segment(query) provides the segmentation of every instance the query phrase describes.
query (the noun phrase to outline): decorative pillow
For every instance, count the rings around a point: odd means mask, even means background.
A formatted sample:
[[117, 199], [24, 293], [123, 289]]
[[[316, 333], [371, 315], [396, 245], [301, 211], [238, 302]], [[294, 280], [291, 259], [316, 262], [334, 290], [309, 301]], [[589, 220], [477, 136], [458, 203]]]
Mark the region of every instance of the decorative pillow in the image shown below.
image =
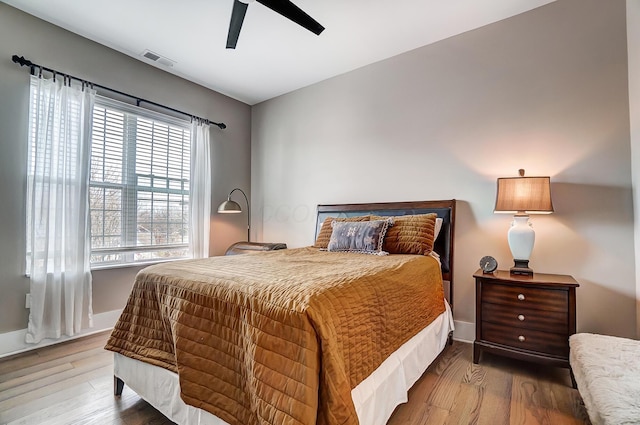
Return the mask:
[[332, 233], [332, 221], [343, 222], [355, 222], [370, 221], [370, 215], [366, 215], [364, 216], [357, 216], [353, 217], [339, 218], [327, 217], [323, 223], [320, 231], [317, 236], [316, 242], [313, 247], [327, 249]]
[[328, 251], [333, 252], [354, 252], [381, 255], [388, 255], [382, 250], [384, 237], [391, 221], [387, 219], [364, 222], [343, 222], [333, 221], [333, 230], [328, 247]]
[[[433, 249], [434, 241], [434, 232], [437, 214], [431, 212], [431, 214], [396, 216], [393, 217], [393, 224], [387, 232], [383, 245], [383, 249], [391, 254], [406, 254], [429, 255]], [[372, 220], [377, 220], [385, 217], [372, 216]]]
[[434, 244], [437, 239], [440, 233], [442, 227], [443, 221], [443, 219], [439, 217], [437, 217], [435, 222], [434, 233]]

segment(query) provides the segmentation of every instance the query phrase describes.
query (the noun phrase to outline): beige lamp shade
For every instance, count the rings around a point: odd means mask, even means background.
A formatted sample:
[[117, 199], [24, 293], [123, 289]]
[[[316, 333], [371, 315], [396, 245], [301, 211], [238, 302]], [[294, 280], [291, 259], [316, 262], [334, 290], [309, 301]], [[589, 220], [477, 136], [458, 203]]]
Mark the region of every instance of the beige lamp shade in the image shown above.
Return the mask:
[[528, 214], [548, 214], [554, 211], [551, 198], [550, 189], [550, 177], [523, 177], [503, 178], [497, 178], [497, 191], [496, 202], [494, 212], [499, 213], [509, 213], [521, 215]]

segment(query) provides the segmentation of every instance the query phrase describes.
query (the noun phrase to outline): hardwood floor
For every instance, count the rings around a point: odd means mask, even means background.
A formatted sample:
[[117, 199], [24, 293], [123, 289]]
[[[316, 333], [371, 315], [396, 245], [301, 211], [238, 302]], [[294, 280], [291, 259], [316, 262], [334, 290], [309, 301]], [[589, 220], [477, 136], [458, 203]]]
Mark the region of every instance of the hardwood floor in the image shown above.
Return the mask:
[[[470, 344], [455, 342], [449, 346], [410, 391], [409, 402], [398, 407], [389, 421], [388, 425], [459, 424], [547, 424], [551, 425], [574, 424], [590, 424], [578, 392], [571, 388], [568, 370], [549, 368], [485, 354], [478, 366], [471, 363], [472, 351]], [[109, 333], [102, 333], [77, 340], [40, 349], [0, 361], [0, 425], [63, 425], [74, 424], [167, 425], [172, 423], [126, 386], [120, 399], [113, 397], [112, 353], [102, 349]]]
[[492, 425], [511, 424], [524, 424], [528, 425], [543, 424], [553, 425], [576, 424], [590, 424], [587, 414], [579, 394], [571, 385], [569, 370], [560, 368], [552, 368], [484, 353], [478, 365], [472, 364], [472, 345], [454, 341], [454, 345], [446, 349], [409, 392], [409, 402], [397, 407], [387, 425], [482, 424]]

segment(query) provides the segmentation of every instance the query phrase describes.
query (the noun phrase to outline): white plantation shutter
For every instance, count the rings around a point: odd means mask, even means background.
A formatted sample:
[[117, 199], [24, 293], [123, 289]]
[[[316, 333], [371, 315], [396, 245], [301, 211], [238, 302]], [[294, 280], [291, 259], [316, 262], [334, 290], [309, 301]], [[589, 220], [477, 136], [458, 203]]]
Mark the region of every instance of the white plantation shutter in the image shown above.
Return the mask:
[[91, 238], [91, 261], [93, 266], [140, 262], [172, 258], [180, 258], [188, 256], [189, 214], [190, 140], [191, 135], [189, 122], [98, 96], [94, 110], [93, 123], [90, 186]]

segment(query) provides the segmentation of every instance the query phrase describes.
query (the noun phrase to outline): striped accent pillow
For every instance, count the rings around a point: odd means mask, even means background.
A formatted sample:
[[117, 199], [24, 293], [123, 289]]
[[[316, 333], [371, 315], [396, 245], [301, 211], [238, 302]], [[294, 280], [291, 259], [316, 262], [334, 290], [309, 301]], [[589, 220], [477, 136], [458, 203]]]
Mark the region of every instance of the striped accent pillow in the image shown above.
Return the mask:
[[[393, 217], [393, 224], [387, 231], [383, 245], [383, 250], [393, 254], [407, 254], [428, 255], [433, 251], [434, 237], [434, 232], [437, 214], [433, 213], [429, 214], [398, 216]], [[389, 217], [372, 216], [372, 220], [384, 219]]]

